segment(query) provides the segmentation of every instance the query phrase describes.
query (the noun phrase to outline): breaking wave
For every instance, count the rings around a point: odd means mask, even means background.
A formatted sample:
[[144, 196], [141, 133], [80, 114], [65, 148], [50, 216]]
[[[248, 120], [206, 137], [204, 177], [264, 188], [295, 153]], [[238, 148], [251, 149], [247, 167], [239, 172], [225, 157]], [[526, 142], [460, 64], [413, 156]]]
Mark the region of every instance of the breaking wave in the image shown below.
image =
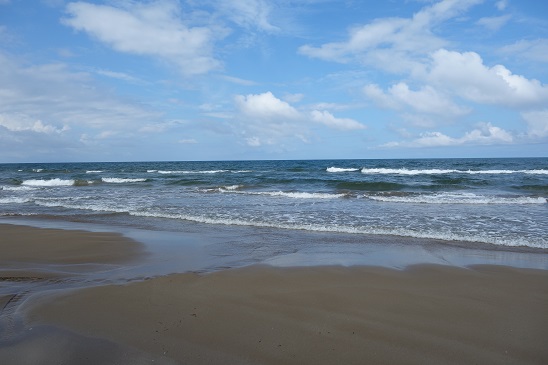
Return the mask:
[[71, 186], [75, 184], [75, 180], [70, 179], [70, 180], [61, 179], [57, 178], [52, 178], [54, 179], [34, 179], [26, 180], [21, 183], [25, 186], [42, 187], [67, 186]]
[[144, 178], [111, 178], [105, 177], [100, 179], [106, 183], [130, 183], [145, 182], [148, 180]]
[[433, 204], [546, 204], [548, 199], [541, 197], [507, 196], [485, 196], [468, 193], [441, 193], [439, 194], [417, 194], [407, 195], [403, 194], [395, 195], [364, 195], [369, 199], [383, 202], [406, 203]]

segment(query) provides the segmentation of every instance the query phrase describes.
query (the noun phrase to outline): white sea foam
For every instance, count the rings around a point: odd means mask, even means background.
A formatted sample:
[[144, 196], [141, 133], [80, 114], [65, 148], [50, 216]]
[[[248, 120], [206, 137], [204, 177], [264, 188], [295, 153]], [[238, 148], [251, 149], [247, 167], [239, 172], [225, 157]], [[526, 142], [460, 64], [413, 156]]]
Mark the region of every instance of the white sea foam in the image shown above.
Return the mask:
[[175, 214], [155, 212], [147, 212], [129, 212], [130, 215], [147, 217], [151, 217], [173, 219], [178, 219], [200, 223], [213, 224], [262, 227], [323, 232], [377, 235], [386, 235], [417, 238], [442, 240], [447, 241], [459, 241], [479, 243], [487, 243], [501, 246], [518, 247], [548, 248], [548, 243], [544, 240], [537, 240], [533, 241], [522, 238], [518, 239], [509, 239], [501, 238], [480, 234], [469, 235], [465, 234], [457, 234], [449, 232], [437, 232], [419, 231], [403, 228], [354, 227], [348, 226], [311, 224], [296, 224], [257, 220], [250, 220], [239, 218], [213, 217], [203, 215]]
[[27, 186], [43, 187], [66, 186], [70, 186], [74, 185], [75, 181], [76, 180], [68, 180], [56, 178], [47, 180], [39, 179], [32, 179], [23, 181], [22, 185]]
[[106, 183], [129, 183], [144, 182], [148, 179], [142, 178], [112, 178], [104, 177], [100, 179]]
[[219, 189], [223, 190], [234, 191], [239, 189], [243, 187], [242, 185], [232, 185], [228, 186], [224, 186]]
[[100, 170], [89, 170], [85, 172], [88, 173], [101, 173], [105, 171]]
[[21, 186], [1, 186], [0, 189], [6, 191], [26, 191], [35, 190], [35, 188], [28, 186], [23, 186], [19, 185]]
[[357, 168], [345, 168], [333, 167], [329, 167], [325, 170], [328, 172], [336, 173], [343, 172], [352, 172], [359, 171], [359, 169]]
[[21, 204], [26, 203], [31, 201], [31, 200], [27, 198], [17, 197], [6, 197], [4, 198], [0, 198], [0, 204]]
[[376, 195], [366, 195], [364, 196], [372, 200], [385, 202], [404, 203], [435, 204], [543, 204], [547, 203], [547, 199], [542, 197], [507, 196], [485, 196], [468, 193], [441, 193], [439, 194], [426, 194], [402, 196]]
[[272, 191], [274, 192], [251, 192], [248, 194], [259, 195], [265, 195], [279, 197], [285, 197], [299, 199], [332, 199], [341, 198], [347, 195], [345, 194], [321, 193], [296, 192]]
[[455, 172], [461, 173], [472, 174], [511, 174], [515, 173], [524, 172], [525, 171], [507, 170], [468, 170], [464, 171], [456, 170]]
[[81, 210], [85, 210], [97, 212], [127, 213], [130, 213], [128, 208], [115, 207], [106, 203], [96, 202], [91, 202], [73, 201], [69, 199], [53, 199], [49, 200], [45, 199], [37, 199], [35, 202], [37, 205], [47, 207], [58, 207]]
[[343, 193], [338, 194], [330, 193], [320, 193], [298, 192], [269, 191], [241, 191], [242, 185], [233, 185], [231, 186], [224, 186], [219, 188], [209, 189], [205, 189], [202, 191], [209, 192], [213, 192], [234, 193], [248, 195], [255, 195], [277, 197], [282, 197], [294, 199], [331, 199], [342, 198], [348, 195]]
[[544, 169], [538, 169], [534, 170], [525, 170], [524, 172], [527, 174], [537, 174], [548, 175], [548, 170]]
[[219, 173], [228, 172], [228, 170], [158, 170], [157, 173], [164, 174], [214, 174]]
[[458, 172], [458, 170], [431, 169], [417, 170], [412, 170], [404, 168], [399, 169], [377, 168], [372, 168], [368, 169], [366, 168], [362, 168], [361, 172], [365, 174], [389, 174], [408, 175], [431, 174], [444, 174]]
[[515, 174], [519, 173], [530, 174], [548, 174], [548, 170], [539, 169], [533, 170], [467, 170], [445, 169], [413, 169], [401, 168], [397, 169], [383, 168], [362, 168], [361, 172], [365, 174], [381, 174], [404, 175], [422, 175], [445, 174], [449, 174], [453, 173], [474, 175], [479, 174]]
[[202, 189], [201, 191], [209, 193], [214, 192], [228, 193], [239, 192], [238, 190], [242, 188], [244, 186], [242, 185], [231, 185], [229, 186], [223, 186], [215, 188]]

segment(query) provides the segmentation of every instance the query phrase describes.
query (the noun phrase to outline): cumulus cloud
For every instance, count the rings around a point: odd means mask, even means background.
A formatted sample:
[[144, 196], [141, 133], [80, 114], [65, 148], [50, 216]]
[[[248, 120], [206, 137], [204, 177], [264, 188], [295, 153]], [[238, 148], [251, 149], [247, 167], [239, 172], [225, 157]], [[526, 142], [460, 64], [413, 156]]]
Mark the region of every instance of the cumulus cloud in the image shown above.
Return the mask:
[[331, 128], [342, 130], [354, 130], [365, 129], [364, 125], [352, 119], [348, 118], [337, 118], [329, 112], [324, 110], [324, 111], [313, 110], [311, 113], [311, 119], [316, 122], [323, 124]]
[[399, 110], [406, 109], [411, 109], [419, 113], [434, 114], [446, 116], [457, 116], [465, 114], [468, 110], [459, 106], [454, 103], [446, 96], [432, 87], [427, 85], [415, 91], [410, 89], [406, 83], [401, 82], [391, 86], [385, 93], [377, 84], [369, 84], [365, 86], [363, 90], [366, 96], [382, 107]]
[[300, 113], [288, 103], [277, 98], [270, 92], [266, 92], [261, 94], [251, 94], [246, 96], [238, 95], [235, 98], [236, 104], [238, 108], [244, 115], [265, 120], [279, 119], [286, 120], [296, 120], [301, 117]]
[[213, 57], [212, 47], [215, 37], [221, 36], [224, 32], [214, 32], [206, 27], [193, 27], [185, 25], [180, 19], [181, 10], [175, 1], [156, 1], [144, 3], [130, 3], [131, 6], [124, 7], [124, 2], [120, 3], [120, 7], [79, 2], [69, 3], [66, 8], [67, 16], [63, 19], [63, 23], [79, 31], [85, 32], [101, 42], [120, 52], [153, 57], [161, 59], [175, 66], [185, 75], [203, 74], [220, 67], [221, 63]]
[[[435, 35], [432, 30], [435, 26], [462, 13], [472, 6], [481, 2], [482, 0], [445, 0], [424, 8], [410, 18], [386, 18], [378, 19], [370, 23], [350, 29], [347, 41], [327, 43], [317, 47], [306, 45], [299, 48], [300, 53], [311, 57], [338, 62], [356, 61], [394, 72], [410, 71], [419, 66], [423, 55], [436, 50], [447, 45], [447, 41]], [[393, 62], [396, 58], [399, 62]]]
[[240, 121], [239, 128], [249, 146], [257, 147], [267, 144], [274, 145], [285, 139], [296, 138], [303, 142], [308, 142], [314, 125], [320, 124], [332, 129], [344, 131], [366, 129], [365, 125], [349, 118], [340, 118], [335, 116], [327, 110], [314, 110], [310, 111], [300, 110], [273, 95], [271, 91], [260, 94], [236, 95], [235, 102], [237, 113], [236, 119]]
[[548, 86], [534, 79], [528, 79], [521, 75], [516, 75], [502, 65], [496, 65], [492, 67], [485, 66], [482, 59], [476, 52], [467, 52], [463, 53], [441, 49], [431, 54], [431, 63], [427, 72], [426, 80], [441, 89], [450, 90], [462, 98], [478, 103], [518, 107], [533, 107], [546, 104], [548, 100]]
[[512, 143], [515, 140], [512, 134], [505, 130], [493, 125], [490, 123], [482, 123], [477, 128], [465, 133], [462, 137], [458, 138], [451, 137], [439, 132], [426, 132], [421, 134], [420, 137], [411, 141], [395, 142], [390, 142], [383, 145], [381, 147], [389, 148], [400, 147], [442, 147], [451, 146], [474, 145], [487, 145]]
[[[440, 123], [453, 122], [459, 117], [473, 112], [476, 105], [484, 105], [508, 108], [521, 112], [528, 112], [548, 106], [548, 86], [539, 81], [513, 72], [502, 64], [487, 65], [478, 53], [447, 50], [453, 44], [440, 36], [438, 31], [444, 22], [457, 19], [483, 0], [442, 0], [426, 6], [409, 18], [380, 18], [350, 29], [347, 38], [341, 41], [300, 47], [299, 52], [310, 57], [341, 63], [357, 63], [395, 74], [404, 74], [406, 79], [387, 86], [367, 82], [363, 88], [364, 96], [380, 107], [391, 109], [400, 113], [401, 120], [418, 127], [432, 127]], [[544, 62], [548, 53], [548, 42], [543, 39], [516, 42], [503, 48], [498, 52], [515, 55]], [[434, 140], [440, 142], [449, 141], [456, 145], [476, 141], [494, 139], [505, 140], [495, 129], [483, 128], [470, 135], [455, 138], [439, 135], [425, 135], [423, 142]], [[513, 18], [509, 14], [499, 14], [499, 16], [481, 18], [474, 23], [493, 31], [497, 31]], [[509, 1], [496, 1], [495, 5], [499, 11], [505, 11]], [[530, 127], [539, 133], [539, 127]]]

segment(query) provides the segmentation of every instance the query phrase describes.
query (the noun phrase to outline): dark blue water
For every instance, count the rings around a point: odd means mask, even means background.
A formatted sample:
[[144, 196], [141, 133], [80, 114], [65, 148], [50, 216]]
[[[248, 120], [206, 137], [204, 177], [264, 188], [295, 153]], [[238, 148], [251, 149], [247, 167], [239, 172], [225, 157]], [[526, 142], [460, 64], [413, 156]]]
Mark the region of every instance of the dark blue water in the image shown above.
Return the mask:
[[447, 241], [476, 242], [508, 247], [519, 246], [548, 249], [548, 158], [525, 159], [349, 160], [198, 162], [86, 163], [26, 164], [0, 164], [0, 216], [9, 217], [29, 216], [43, 218], [102, 223], [159, 230], [184, 231], [194, 224], [265, 227], [273, 229], [400, 237], [429, 238]]

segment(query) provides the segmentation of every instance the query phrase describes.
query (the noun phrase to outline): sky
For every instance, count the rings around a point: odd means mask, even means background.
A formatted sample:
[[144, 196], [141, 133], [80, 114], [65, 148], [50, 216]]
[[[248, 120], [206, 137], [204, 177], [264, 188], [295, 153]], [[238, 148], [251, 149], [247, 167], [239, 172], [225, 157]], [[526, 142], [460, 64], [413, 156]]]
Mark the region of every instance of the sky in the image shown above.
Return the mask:
[[548, 157], [548, 2], [537, 0], [361, 0], [148, 0], [65, 1], [61, 0], [0, 0], [0, 162], [155, 161], [201, 160], [486, 157]]

